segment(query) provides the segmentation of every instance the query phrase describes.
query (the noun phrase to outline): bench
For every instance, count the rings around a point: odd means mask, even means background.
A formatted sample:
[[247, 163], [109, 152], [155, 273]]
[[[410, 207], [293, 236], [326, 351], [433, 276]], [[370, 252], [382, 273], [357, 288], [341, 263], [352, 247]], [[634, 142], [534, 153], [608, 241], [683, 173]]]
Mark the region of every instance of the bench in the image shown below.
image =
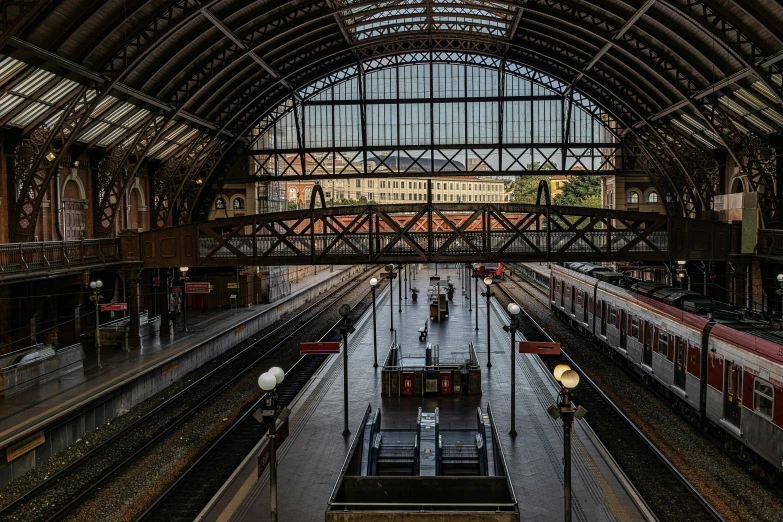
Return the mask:
[[419, 340], [421, 341], [425, 341], [427, 340], [428, 332], [428, 323], [425, 321], [424, 327], [420, 328], [419, 331]]

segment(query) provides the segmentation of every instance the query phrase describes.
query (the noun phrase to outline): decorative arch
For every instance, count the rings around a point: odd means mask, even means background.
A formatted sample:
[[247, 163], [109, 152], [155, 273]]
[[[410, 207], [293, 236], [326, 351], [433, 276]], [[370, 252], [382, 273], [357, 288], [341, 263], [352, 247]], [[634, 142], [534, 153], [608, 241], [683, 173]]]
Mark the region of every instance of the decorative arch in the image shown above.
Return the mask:
[[79, 197], [77, 199], [87, 201], [87, 194], [83, 183], [78, 175], [78, 171], [75, 169], [69, 169], [69, 173], [66, 177], [62, 178], [62, 187], [61, 198], [65, 200], [65, 191], [67, 186], [69, 182], [73, 182], [76, 185]]

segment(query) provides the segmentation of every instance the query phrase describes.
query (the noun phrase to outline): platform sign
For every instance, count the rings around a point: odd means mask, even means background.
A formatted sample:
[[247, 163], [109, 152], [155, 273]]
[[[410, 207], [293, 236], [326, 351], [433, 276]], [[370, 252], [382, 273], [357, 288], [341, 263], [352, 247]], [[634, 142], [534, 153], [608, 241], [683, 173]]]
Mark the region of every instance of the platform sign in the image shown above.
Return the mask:
[[430, 281], [439, 281], [441, 280], [440, 276], [431, 276], [430, 279]]
[[561, 347], [560, 343], [546, 342], [519, 342], [519, 353], [525, 353], [541, 355], [559, 355]]
[[160, 278], [158, 277], [153, 277], [153, 286], [159, 286], [161, 285]]
[[[276, 449], [278, 450], [289, 435], [289, 419], [287, 416], [284, 421], [277, 426], [276, 431]], [[269, 463], [271, 458], [271, 449], [268, 443], [266, 444], [258, 456], [258, 477], [260, 480], [263, 471]]]
[[99, 309], [103, 312], [112, 311], [128, 311], [128, 303], [112, 303], [110, 304], [101, 304]]
[[252, 276], [256, 275], [256, 271], [250, 271], [244, 270], [246, 271], [240, 271], [239, 274], [241, 276]]
[[379, 279], [394, 279], [398, 276], [396, 272], [380, 272], [378, 276]]
[[185, 292], [188, 293], [205, 294], [210, 293], [212, 289], [212, 285], [209, 283], [185, 283]]
[[340, 342], [302, 342], [300, 345], [300, 355], [304, 355], [308, 354], [313, 355], [318, 355], [339, 353], [340, 349]]
[[234, 282], [231, 282], [227, 283], [227, 288], [230, 289], [237, 289], [238, 287], [238, 283]]

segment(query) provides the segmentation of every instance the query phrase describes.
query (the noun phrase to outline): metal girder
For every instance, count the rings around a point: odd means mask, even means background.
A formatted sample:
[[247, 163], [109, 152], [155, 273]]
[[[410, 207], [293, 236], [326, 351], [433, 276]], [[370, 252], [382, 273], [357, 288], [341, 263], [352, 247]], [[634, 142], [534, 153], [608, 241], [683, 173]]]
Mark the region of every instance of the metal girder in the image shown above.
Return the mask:
[[78, 134], [86, 120], [95, 108], [95, 101], [98, 97], [92, 87], [83, 87], [75, 92], [59, 118], [54, 122], [51, 128], [45, 125], [34, 131], [32, 135], [17, 146], [17, 159], [14, 171], [15, 206], [12, 221], [14, 229], [13, 236], [17, 241], [31, 241], [33, 237], [43, 198], [55, 173], [73, 141]]
[[[418, 204], [323, 208], [230, 218], [142, 233], [141, 241], [154, 247], [146, 249], [145, 266], [210, 266], [434, 262], [497, 261], [612, 261], [621, 260], [670, 261], [674, 259], [723, 259], [728, 253], [730, 226], [726, 224], [666, 217], [660, 214], [541, 205], [499, 204]], [[682, 240], [693, 241], [698, 247], [688, 255]]]

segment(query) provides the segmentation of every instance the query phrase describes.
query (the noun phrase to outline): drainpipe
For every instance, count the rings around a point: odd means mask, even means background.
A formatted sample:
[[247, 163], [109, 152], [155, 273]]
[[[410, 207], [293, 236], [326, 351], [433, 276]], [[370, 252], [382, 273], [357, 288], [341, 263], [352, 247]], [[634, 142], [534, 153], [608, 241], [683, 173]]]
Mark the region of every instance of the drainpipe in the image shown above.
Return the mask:
[[62, 228], [62, 209], [60, 181], [60, 166], [56, 170], [55, 184], [53, 198], [53, 203], [56, 207], [55, 216], [55, 227], [59, 238], [62, 242], [64, 239], [64, 232]]

